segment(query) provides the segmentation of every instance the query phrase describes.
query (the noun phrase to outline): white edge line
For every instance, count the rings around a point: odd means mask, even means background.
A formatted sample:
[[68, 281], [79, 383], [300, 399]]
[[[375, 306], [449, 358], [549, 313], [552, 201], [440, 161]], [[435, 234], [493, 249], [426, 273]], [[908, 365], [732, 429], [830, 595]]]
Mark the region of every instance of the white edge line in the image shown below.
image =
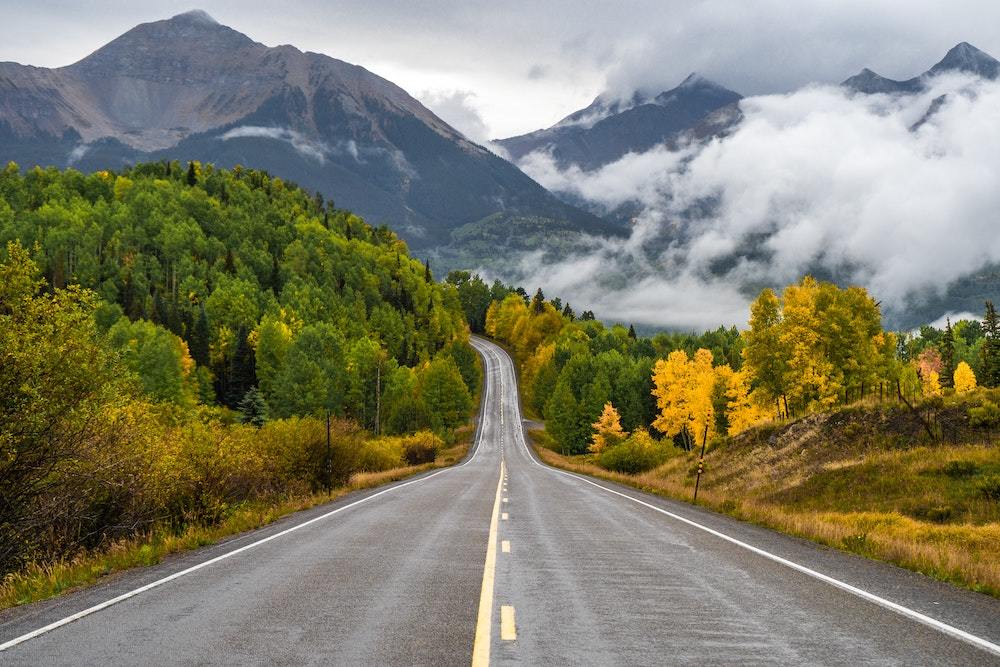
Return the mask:
[[[531, 461], [546, 470], [573, 478], [599, 488], [607, 492], [624, 498], [724, 540], [772, 561], [785, 566], [904, 616], [995, 655], [1000, 656], [1000, 645], [972, 634], [919, 612], [807, 567], [759, 548], [669, 511], [643, 501], [628, 494], [617, 491], [582, 476], [546, 465], [537, 460], [530, 451], [524, 438], [523, 427], [518, 429], [518, 437]], [[503, 348], [498, 347], [513, 365], [513, 361]]]
[[[475, 460], [481, 448], [482, 429], [479, 428], [472, 456], [464, 462], [416, 479], [392, 486], [264, 538], [197, 564], [110, 599], [0, 644], [0, 653], [52, 631], [179, 578], [293, 532], [387, 493], [430, 479], [436, 476], [465, 466]], [[484, 402], [487, 394], [492, 394], [492, 383], [485, 383]]]

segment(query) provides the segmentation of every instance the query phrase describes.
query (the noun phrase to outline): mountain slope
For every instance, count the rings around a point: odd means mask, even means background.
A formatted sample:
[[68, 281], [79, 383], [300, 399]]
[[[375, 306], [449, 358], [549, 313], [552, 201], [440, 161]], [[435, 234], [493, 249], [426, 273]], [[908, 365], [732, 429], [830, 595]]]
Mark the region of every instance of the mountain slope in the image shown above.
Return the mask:
[[950, 49], [943, 59], [921, 75], [904, 81], [900, 81], [881, 76], [869, 68], [865, 68], [859, 73], [843, 81], [841, 85], [859, 93], [870, 94], [887, 93], [892, 94], [915, 93], [924, 89], [926, 81], [931, 77], [950, 72], [961, 72], [973, 74], [993, 80], [1000, 76], [1000, 62], [965, 41]]
[[239, 163], [263, 169], [317, 191], [366, 217], [372, 224], [389, 224], [414, 246], [432, 247], [449, 243], [451, 230], [499, 213], [533, 215], [592, 232], [614, 231], [600, 219], [564, 204], [510, 164], [463, 137], [399, 87], [358, 66], [289, 46], [268, 47], [216, 22], [203, 12], [193, 11], [165, 20], [139, 25], [77, 63], [56, 70], [0, 63], [0, 149], [5, 157], [26, 165], [72, 165], [85, 170], [112, 168], [147, 159], [203, 160], [229, 167]]
[[740, 101], [740, 95], [693, 73], [674, 89], [649, 97], [637, 92], [627, 101], [615, 100], [600, 96], [589, 106], [568, 116], [553, 127], [498, 141], [515, 161], [536, 150], [550, 151], [560, 167], [575, 164], [584, 169], [594, 169], [615, 161], [630, 152], [643, 152], [698, 126], [712, 113]]

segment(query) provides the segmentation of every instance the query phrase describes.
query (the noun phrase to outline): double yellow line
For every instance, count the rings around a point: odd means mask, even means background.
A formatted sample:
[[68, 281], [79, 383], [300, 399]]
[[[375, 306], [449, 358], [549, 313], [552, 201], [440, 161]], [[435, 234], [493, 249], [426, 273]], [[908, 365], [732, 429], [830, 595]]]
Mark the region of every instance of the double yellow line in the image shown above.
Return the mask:
[[505, 472], [505, 464], [501, 459], [500, 472], [495, 500], [491, 517], [488, 543], [480, 599], [472, 660], [472, 667], [485, 667], [489, 665], [492, 628], [492, 618], [494, 595], [494, 586], [497, 551], [498, 521], [502, 492], [502, 488]]

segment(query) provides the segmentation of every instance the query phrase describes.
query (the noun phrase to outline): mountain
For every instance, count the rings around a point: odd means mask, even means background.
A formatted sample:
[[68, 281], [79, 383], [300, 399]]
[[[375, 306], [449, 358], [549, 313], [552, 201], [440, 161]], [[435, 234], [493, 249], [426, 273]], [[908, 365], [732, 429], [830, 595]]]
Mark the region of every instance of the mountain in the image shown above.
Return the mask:
[[882, 76], [867, 67], [859, 73], [845, 80], [841, 85], [860, 93], [869, 94], [885, 93], [892, 94], [916, 93], [924, 89], [928, 78], [950, 72], [962, 72], [975, 74], [987, 79], [996, 80], [1000, 74], [1000, 62], [967, 42], [963, 42], [950, 49], [943, 59], [921, 75], [904, 81], [893, 80]]
[[559, 166], [577, 165], [584, 169], [594, 169], [615, 161], [630, 152], [642, 152], [699, 126], [714, 112], [737, 103], [742, 96], [693, 73], [677, 87], [654, 96], [648, 96], [638, 91], [624, 100], [605, 95], [597, 97], [591, 105], [568, 116], [552, 127], [498, 141], [515, 162], [532, 152], [540, 150], [550, 151]]
[[267, 47], [195, 10], [168, 19], [139, 25], [76, 63], [56, 70], [0, 62], [0, 155], [28, 167], [36, 164], [94, 170], [159, 159], [199, 160], [227, 167], [239, 164], [262, 169], [320, 192], [340, 206], [356, 211], [373, 224], [389, 224], [414, 247], [434, 248], [450, 243], [452, 230], [490, 218], [502, 225], [507, 216], [532, 216], [543, 228], [547, 223], [595, 233], [615, 232], [608, 223], [562, 202], [508, 162], [464, 137], [399, 87], [361, 67], [287, 45]]

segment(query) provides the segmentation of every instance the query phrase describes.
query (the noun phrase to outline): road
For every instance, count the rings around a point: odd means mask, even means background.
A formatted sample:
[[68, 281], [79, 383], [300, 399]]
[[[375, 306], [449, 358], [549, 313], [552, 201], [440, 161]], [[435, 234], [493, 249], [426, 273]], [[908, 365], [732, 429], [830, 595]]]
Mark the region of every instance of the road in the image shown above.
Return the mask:
[[486, 382], [475, 447], [463, 464], [388, 486], [351, 495], [252, 532], [149, 568], [131, 571], [89, 589], [0, 614], [0, 664], [27, 665], [240, 664], [335, 665], [463, 665], [846, 664], [1000, 664], [1000, 602], [885, 565], [827, 549], [686, 505], [544, 467], [525, 446], [513, 364], [502, 349], [482, 339], [473, 340], [484, 361]]

